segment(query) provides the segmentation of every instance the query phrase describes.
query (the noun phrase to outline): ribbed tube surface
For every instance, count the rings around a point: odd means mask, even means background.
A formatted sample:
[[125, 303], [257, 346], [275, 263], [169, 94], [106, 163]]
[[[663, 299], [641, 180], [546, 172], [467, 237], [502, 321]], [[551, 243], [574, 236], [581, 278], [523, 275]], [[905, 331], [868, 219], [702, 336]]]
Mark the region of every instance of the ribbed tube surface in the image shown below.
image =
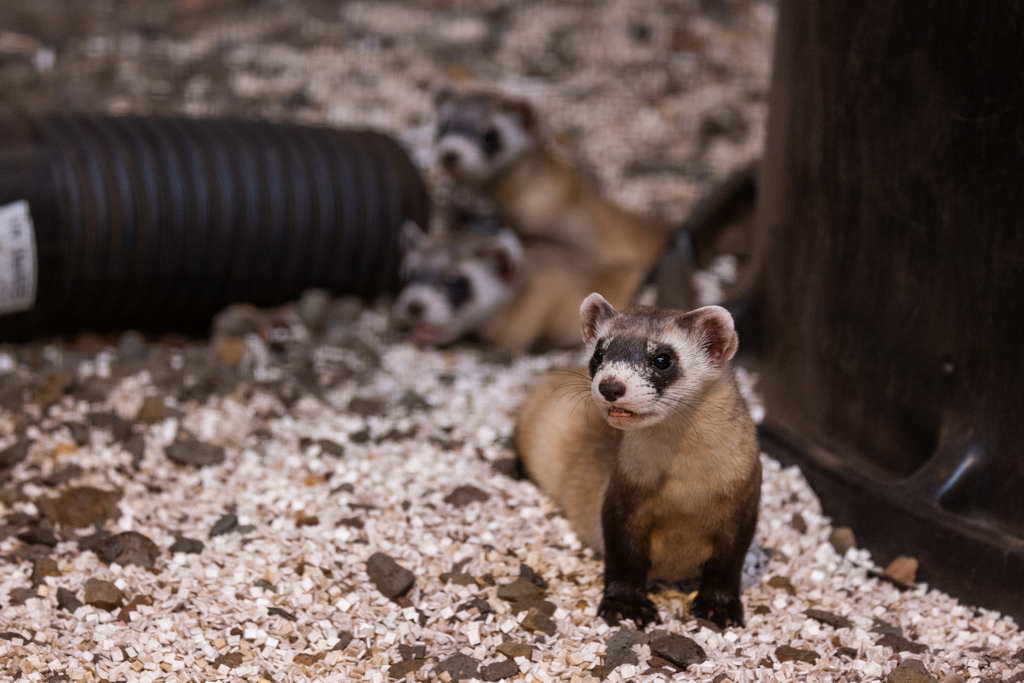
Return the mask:
[[20, 120], [0, 137], [0, 205], [24, 199], [29, 203], [38, 251], [37, 304], [29, 311], [0, 316], [0, 338], [10, 339], [73, 330], [118, 328], [203, 330], [215, 312], [234, 301], [270, 306], [292, 299], [311, 286], [369, 297], [397, 286], [399, 227], [410, 218], [425, 226], [430, 208], [426, 188], [408, 156], [394, 140], [381, 133], [242, 120], [80, 116], [53, 116]]

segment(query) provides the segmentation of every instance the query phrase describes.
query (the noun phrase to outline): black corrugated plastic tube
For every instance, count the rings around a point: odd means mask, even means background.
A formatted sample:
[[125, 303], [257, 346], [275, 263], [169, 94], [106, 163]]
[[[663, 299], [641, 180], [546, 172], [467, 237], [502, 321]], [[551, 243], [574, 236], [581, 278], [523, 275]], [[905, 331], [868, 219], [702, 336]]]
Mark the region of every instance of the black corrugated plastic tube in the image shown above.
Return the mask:
[[[398, 283], [398, 230], [407, 219], [427, 225], [430, 201], [421, 177], [402, 147], [383, 133], [246, 120], [60, 115], [33, 117], [5, 111], [0, 114], [0, 212], [30, 214], [36, 246], [35, 295], [31, 309], [0, 314], [0, 339], [11, 340], [84, 329], [205, 330], [213, 314], [233, 301], [272, 306], [296, 298], [305, 289], [315, 287], [367, 297], [394, 290]], [[0, 270], [11, 270], [10, 240], [0, 215]]]

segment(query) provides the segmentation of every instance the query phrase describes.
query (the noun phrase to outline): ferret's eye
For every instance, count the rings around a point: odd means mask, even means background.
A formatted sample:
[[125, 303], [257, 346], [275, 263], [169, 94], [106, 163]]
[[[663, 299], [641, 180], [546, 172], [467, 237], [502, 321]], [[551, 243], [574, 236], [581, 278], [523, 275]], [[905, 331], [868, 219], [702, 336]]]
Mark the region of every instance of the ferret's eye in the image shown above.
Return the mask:
[[672, 365], [673, 361], [672, 356], [666, 353], [660, 353], [650, 361], [651, 365], [658, 370], [666, 370]]
[[501, 150], [501, 140], [500, 135], [497, 129], [492, 127], [485, 131], [481, 137], [482, 150], [489, 157], [493, 156]]
[[445, 286], [448, 297], [454, 307], [458, 307], [470, 299], [470, 282], [465, 276], [459, 275], [445, 280]]
[[594, 353], [592, 359], [596, 364], [600, 364], [603, 360], [604, 352], [601, 348], [597, 348]]

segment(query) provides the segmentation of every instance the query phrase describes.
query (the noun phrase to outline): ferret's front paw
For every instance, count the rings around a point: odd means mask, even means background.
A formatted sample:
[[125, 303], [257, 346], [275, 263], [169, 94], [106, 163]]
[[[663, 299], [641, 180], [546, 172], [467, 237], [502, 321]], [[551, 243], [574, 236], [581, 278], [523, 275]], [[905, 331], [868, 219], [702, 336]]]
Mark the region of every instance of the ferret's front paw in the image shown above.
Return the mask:
[[735, 626], [743, 626], [744, 622], [742, 601], [739, 596], [721, 592], [704, 593], [700, 591], [692, 604], [690, 611], [693, 616], [711, 621], [721, 628], [727, 628]]
[[606, 591], [598, 608], [598, 614], [611, 625], [615, 625], [622, 621], [632, 621], [637, 627], [642, 628], [650, 623], [660, 621], [656, 607], [646, 594], [636, 591], [618, 592]]

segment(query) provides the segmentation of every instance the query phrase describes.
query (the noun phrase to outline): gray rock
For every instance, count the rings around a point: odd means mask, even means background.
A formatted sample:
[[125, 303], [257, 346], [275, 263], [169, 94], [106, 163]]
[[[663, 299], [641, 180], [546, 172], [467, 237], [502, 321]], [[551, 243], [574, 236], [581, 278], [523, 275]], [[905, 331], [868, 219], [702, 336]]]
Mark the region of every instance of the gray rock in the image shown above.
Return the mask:
[[137, 421], [151, 424], [152, 423], [161, 422], [166, 419], [172, 417], [183, 417], [183, 412], [167, 405], [162, 396], [146, 396], [136, 416]]
[[545, 595], [545, 591], [529, 580], [520, 577], [513, 582], [501, 585], [498, 589], [497, 596], [502, 599], [508, 601], [516, 601], [528, 599], [541, 599]]
[[371, 398], [355, 397], [350, 400], [348, 407], [348, 411], [354, 414], [366, 417], [383, 414], [387, 404], [381, 399]]
[[111, 582], [91, 578], [87, 580], [84, 589], [85, 593], [84, 598], [85, 603], [104, 610], [111, 611], [120, 608], [124, 600], [124, 595], [121, 590]]
[[415, 577], [413, 573], [400, 565], [390, 556], [377, 552], [372, 555], [367, 562], [367, 572], [375, 587], [384, 595], [390, 599], [395, 599], [408, 593], [414, 585]]
[[888, 633], [876, 640], [876, 645], [890, 647], [895, 653], [904, 652], [909, 652], [915, 654], [923, 654], [929, 650], [928, 646], [921, 643], [912, 642], [904, 637]]
[[779, 662], [792, 661], [803, 662], [813, 664], [821, 657], [817, 652], [810, 650], [799, 649], [788, 645], [784, 645], [776, 648], [775, 655]]
[[624, 629], [620, 629], [612, 634], [607, 641], [604, 665], [609, 672], [624, 664], [639, 665], [637, 654], [632, 650], [634, 632]]
[[123, 441], [132, 435], [132, 423], [124, 419], [113, 413], [107, 412], [93, 412], [88, 415], [90, 424], [96, 429], [109, 430], [113, 438], [117, 441]]
[[510, 659], [508, 659], [483, 666], [479, 671], [479, 675], [483, 680], [493, 682], [509, 679], [517, 676], [520, 672], [518, 665]]
[[536, 608], [530, 608], [521, 623], [524, 628], [532, 632], [536, 632], [543, 633], [550, 636], [557, 632], [557, 627], [545, 613]]
[[218, 520], [211, 529], [209, 533], [209, 538], [211, 538], [229, 533], [237, 529], [239, 525], [238, 518], [234, 513], [227, 513]]
[[15, 536], [25, 544], [42, 546], [52, 548], [56, 546], [59, 541], [52, 531], [45, 527], [37, 524]]
[[56, 487], [63, 483], [66, 483], [83, 475], [85, 471], [78, 465], [73, 463], [53, 471], [43, 479], [43, 484], [50, 487]]
[[393, 680], [404, 680], [408, 673], [419, 671], [426, 663], [426, 659], [407, 659], [390, 665], [388, 673], [389, 677]]
[[82, 422], [72, 421], [68, 421], [62, 425], [69, 430], [73, 441], [78, 446], [84, 446], [90, 444], [91, 431], [90, 426]]
[[59, 607], [69, 612], [73, 613], [83, 605], [74, 592], [64, 587], [59, 587], [57, 593], [57, 601]]
[[650, 640], [650, 646], [652, 653], [668, 661], [681, 669], [685, 669], [688, 665], [703, 663], [706, 659], [706, 654], [699, 644], [687, 637], [675, 634], [669, 634]]
[[896, 666], [896, 668], [886, 677], [886, 683], [934, 683], [937, 679], [931, 675], [920, 660], [914, 659], [905, 659]]
[[340, 457], [344, 455], [345, 451], [344, 446], [334, 441], [327, 439], [321, 439], [316, 442], [320, 447], [322, 454], [334, 457]]
[[431, 406], [424, 397], [411, 390], [407, 390], [397, 402], [397, 406], [412, 412], [421, 410], [426, 411], [431, 409]]
[[138, 470], [145, 455], [145, 436], [141, 433], [130, 434], [123, 442], [122, 446], [126, 452], [132, 456], [132, 465], [133, 469]]
[[9, 591], [9, 601], [12, 606], [20, 606], [25, 604], [30, 599], [37, 597], [37, 593], [35, 588], [27, 587], [17, 587], [19, 588], [14, 588]]
[[450, 658], [438, 663], [436, 670], [438, 673], [445, 672], [449, 673], [453, 681], [458, 681], [463, 679], [479, 677], [479, 662], [475, 659], [466, 655], [459, 653]]
[[30, 447], [32, 442], [26, 439], [19, 439], [16, 443], [0, 451], [0, 469], [8, 469], [23, 461], [27, 456]]
[[151, 539], [140, 533], [132, 531], [128, 531], [109, 537], [98, 546], [97, 553], [103, 561], [109, 564], [116, 563], [122, 566], [133, 564], [146, 568], [153, 568], [156, 560], [160, 553], [160, 549]]
[[837, 629], [842, 628], [850, 628], [854, 625], [849, 619], [823, 610], [813, 609], [809, 609], [804, 612], [805, 615], [814, 620], [825, 624]]
[[165, 448], [166, 456], [174, 463], [185, 466], [203, 467], [222, 463], [225, 458], [225, 452], [223, 447], [190, 438], [175, 442]]
[[140, 362], [146, 360], [149, 354], [149, 350], [146, 342], [142, 335], [136, 330], [128, 330], [122, 334], [118, 342], [117, 349], [119, 359], [123, 362]]
[[520, 578], [527, 580], [542, 589], [546, 590], [549, 586], [548, 582], [534, 570], [529, 566], [524, 563], [521, 563], [520, 568]]
[[169, 549], [169, 552], [173, 554], [176, 553], [197, 554], [202, 552], [204, 548], [204, 544], [201, 540], [188, 538], [179, 535]]
[[484, 502], [490, 499], [489, 494], [476, 487], [468, 485], [464, 485], [456, 488], [444, 498], [444, 501], [457, 509], [474, 502]]
[[415, 645], [399, 644], [398, 647], [399, 653], [403, 660], [421, 660], [426, 658], [426, 645]]
[[84, 528], [96, 523], [119, 515], [117, 504], [122, 496], [122, 492], [101, 490], [90, 487], [78, 487], [68, 489], [59, 497], [35, 501], [38, 507], [45, 517], [66, 528]]

